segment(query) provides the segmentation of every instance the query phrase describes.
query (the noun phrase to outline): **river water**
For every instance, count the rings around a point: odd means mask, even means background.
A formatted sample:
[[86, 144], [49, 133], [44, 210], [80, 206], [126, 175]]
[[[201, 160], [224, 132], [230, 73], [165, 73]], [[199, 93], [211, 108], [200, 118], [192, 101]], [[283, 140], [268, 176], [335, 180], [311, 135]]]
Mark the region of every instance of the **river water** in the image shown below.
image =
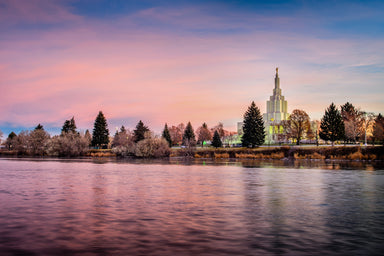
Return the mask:
[[308, 164], [276, 164], [272, 162], [228, 162], [218, 163], [132, 162], [117, 161], [8, 159], [0, 159], [0, 255], [383, 255], [384, 245], [384, 169], [367, 164], [349, 167], [345, 164], [326, 163]]

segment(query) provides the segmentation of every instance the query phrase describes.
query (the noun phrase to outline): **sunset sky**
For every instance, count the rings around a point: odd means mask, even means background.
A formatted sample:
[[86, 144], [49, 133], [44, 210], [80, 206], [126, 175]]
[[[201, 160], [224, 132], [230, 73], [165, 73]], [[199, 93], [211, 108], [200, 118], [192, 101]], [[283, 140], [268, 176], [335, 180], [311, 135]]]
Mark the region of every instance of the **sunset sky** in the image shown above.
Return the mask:
[[74, 116], [79, 130], [91, 129], [99, 110], [105, 114], [112, 135], [117, 125], [133, 129], [140, 119], [154, 131], [160, 133], [165, 123], [173, 125], [190, 121], [195, 129], [205, 121], [211, 127], [222, 121], [226, 129], [233, 130], [253, 100], [263, 113], [274, 86], [275, 67], [279, 67], [282, 92], [288, 102], [288, 111], [303, 109], [314, 119], [320, 119], [332, 101], [339, 106], [349, 101], [363, 110], [376, 113], [384, 113], [384, 1], [206, 1], [187, 1], [61, 0], [0, 0], [0, 128], [4, 133], [3, 139], [12, 131], [19, 132], [24, 129], [31, 129], [40, 123], [52, 134], [58, 133], [65, 120]]

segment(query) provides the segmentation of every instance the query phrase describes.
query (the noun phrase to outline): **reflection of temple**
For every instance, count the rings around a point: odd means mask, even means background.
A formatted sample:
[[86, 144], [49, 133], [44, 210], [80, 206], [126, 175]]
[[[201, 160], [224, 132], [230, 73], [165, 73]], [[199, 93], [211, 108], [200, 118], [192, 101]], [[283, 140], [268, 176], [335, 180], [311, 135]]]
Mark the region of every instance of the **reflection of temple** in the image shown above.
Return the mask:
[[284, 98], [281, 93], [280, 84], [280, 80], [278, 74], [278, 68], [276, 68], [275, 84], [275, 88], [273, 90], [273, 94], [267, 102], [267, 113], [264, 113], [263, 116], [264, 124], [266, 132], [266, 138], [265, 142], [270, 143], [277, 142], [279, 134], [283, 134], [283, 128], [281, 124], [280, 125], [281, 121], [288, 119], [289, 115], [287, 111], [287, 102]]

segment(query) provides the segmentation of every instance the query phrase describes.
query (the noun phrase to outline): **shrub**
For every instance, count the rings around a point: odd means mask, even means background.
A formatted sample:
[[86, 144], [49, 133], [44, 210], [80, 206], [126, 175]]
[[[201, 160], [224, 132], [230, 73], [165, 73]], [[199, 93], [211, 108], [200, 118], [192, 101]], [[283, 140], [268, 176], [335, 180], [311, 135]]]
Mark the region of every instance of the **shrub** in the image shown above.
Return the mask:
[[365, 158], [363, 154], [359, 151], [352, 153], [348, 155], [348, 159], [355, 160], [360, 160]]
[[88, 140], [85, 138], [76, 133], [73, 133], [69, 132], [71, 133], [63, 133], [63, 134], [59, 136], [55, 136], [51, 139], [49, 143], [48, 150], [49, 155], [56, 156], [71, 156], [69, 157], [83, 155], [87, 152], [88, 148]]
[[120, 145], [113, 148], [112, 147], [112, 152], [118, 156], [124, 157], [127, 156], [133, 156], [135, 155], [136, 145], [133, 143], [129, 145], [123, 145], [125, 146]]
[[136, 145], [135, 152], [135, 156], [145, 158], [153, 158], [168, 157], [170, 154], [170, 150], [168, 142], [163, 138], [148, 138], [138, 142]]

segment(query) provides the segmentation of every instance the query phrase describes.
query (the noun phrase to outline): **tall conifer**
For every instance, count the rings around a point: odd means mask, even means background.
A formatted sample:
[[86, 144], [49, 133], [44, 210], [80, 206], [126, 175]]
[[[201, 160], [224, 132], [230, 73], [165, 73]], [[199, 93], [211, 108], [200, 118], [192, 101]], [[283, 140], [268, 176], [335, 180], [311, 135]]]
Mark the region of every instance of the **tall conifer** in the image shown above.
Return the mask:
[[109, 144], [109, 132], [106, 119], [103, 114], [100, 110], [99, 113], [95, 120], [93, 132], [92, 137], [92, 143], [91, 141], [92, 146], [101, 147]]
[[142, 121], [140, 120], [138, 124], [136, 125], [136, 129], [134, 131], [134, 142], [136, 143], [141, 140], [145, 139], [145, 133], [150, 131], [148, 127], [144, 125]]
[[162, 135], [162, 136], [168, 143], [170, 148], [172, 145], [172, 141], [169, 131], [167, 124], [165, 124], [164, 129]]
[[189, 121], [185, 129], [183, 136], [183, 145], [188, 146], [194, 146], [196, 145], [196, 141], [194, 131], [192, 126], [190, 122]]
[[319, 131], [320, 138], [326, 141], [331, 141], [333, 146], [335, 141], [344, 139], [345, 132], [343, 119], [340, 112], [339, 111], [334, 104], [333, 102], [326, 110], [324, 115], [321, 120], [320, 129], [320, 133]]
[[244, 115], [243, 128], [243, 135], [241, 139], [243, 147], [252, 147], [252, 148], [263, 144], [265, 140], [264, 122], [260, 113], [260, 109], [256, 106], [254, 102], [253, 101]]
[[73, 116], [70, 120], [66, 120], [63, 125], [62, 130], [61, 129], [62, 134], [67, 133], [76, 133], [76, 129], [77, 129], [74, 118]]
[[216, 148], [221, 147], [222, 147], [222, 142], [220, 138], [220, 136], [217, 130], [215, 130], [212, 142], [212, 146]]

